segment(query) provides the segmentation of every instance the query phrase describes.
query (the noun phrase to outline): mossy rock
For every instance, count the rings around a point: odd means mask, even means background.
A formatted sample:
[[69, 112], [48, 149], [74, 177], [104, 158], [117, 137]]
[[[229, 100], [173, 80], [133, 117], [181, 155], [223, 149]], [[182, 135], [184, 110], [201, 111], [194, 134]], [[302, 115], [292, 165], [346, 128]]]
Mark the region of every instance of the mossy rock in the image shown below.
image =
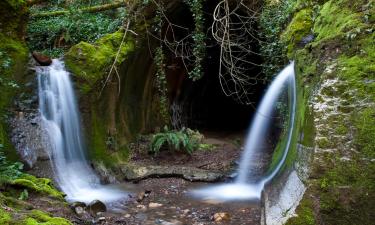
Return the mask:
[[40, 193], [47, 194], [52, 197], [55, 197], [59, 199], [64, 199], [64, 194], [53, 187], [50, 179], [44, 178], [37, 178], [31, 175], [25, 174], [18, 178], [16, 179], [11, 182], [11, 185], [17, 186], [29, 189], [30, 191], [34, 191]]
[[68, 69], [77, 77], [85, 81], [90, 86], [84, 86], [85, 92], [87, 93], [91, 86], [95, 84], [100, 79], [104, 77], [108, 73], [111, 66], [114, 62], [116, 60], [115, 66], [119, 66], [134, 49], [135, 44], [133, 39], [128, 32], [127, 35], [124, 39], [124, 30], [120, 30], [114, 33], [106, 35], [99, 39], [93, 44], [82, 42], [72, 47], [65, 56], [65, 62]]
[[30, 214], [28, 214], [26, 218], [22, 220], [23, 221], [19, 224], [30, 225], [71, 225], [73, 224], [69, 221], [63, 218], [59, 217], [52, 217], [48, 214], [42, 211], [37, 210], [33, 210]]
[[283, 33], [282, 32], [281, 38], [282, 42], [286, 43], [287, 45], [287, 51], [288, 55], [292, 54], [296, 47], [300, 45], [301, 47], [301, 43], [304, 37], [305, 37], [311, 33], [312, 25], [313, 25], [312, 16], [312, 10], [310, 9], [304, 9], [296, 13], [291, 22]]
[[352, 30], [359, 30], [363, 29], [367, 26], [363, 21], [361, 13], [355, 11], [355, 6], [361, 5], [364, 1], [360, 0], [354, 2], [350, 0], [330, 0], [323, 5], [321, 9], [314, 25], [313, 31], [317, 34], [316, 40], [319, 41], [341, 37], [345, 34]]

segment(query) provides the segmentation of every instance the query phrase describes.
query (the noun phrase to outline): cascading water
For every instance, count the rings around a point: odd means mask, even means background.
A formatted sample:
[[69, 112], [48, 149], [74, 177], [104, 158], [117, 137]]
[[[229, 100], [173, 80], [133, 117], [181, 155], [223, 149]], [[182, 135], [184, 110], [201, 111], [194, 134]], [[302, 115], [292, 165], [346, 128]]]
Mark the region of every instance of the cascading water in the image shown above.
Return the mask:
[[97, 199], [107, 203], [121, 199], [126, 198], [126, 193], [120, 190], [106, 186], [101, 185], [99, 179], [88, 164], [85, 155], [85, 146], [82, 138], [78, 111], [74, 93], [68, 72], [64, 69], [64, 65], [61, 61], [54, 59], [52, 64], [47, 67], [37, 67], [39, 91], [39, 107], [42, 118], [42, 126], [47, 131], [49, 140], [51, 147], [49, 154], [53, 167], [57, 182], [63, 192], [67, 194], [67, 201], [81, 201], [87, 203], [95, 199]]
[[[224, 200], [235, 200], [260, 199], [262, 190], [263, 190], [265, 184], [272, 180], [279, 171], [284, 163], [289, 150], [293, 132], [296, 107], [296, 88], [294, 66], [294, 62], [292, 62], [278, 74], [271, 84], [261, 102], [254, 119], [253, 119], [251, 127], [246, 140], [245, 149], [242, 155], [238, 171], [238, 176], [234, 183], [214, 186], [192, 191], [192, 194], [197, 197]], [[270, 120], [277, 101], [281, 94], [284, 86], [288, 82], [290, 89], [290, 94], [289, 98], [291, 103], [289, 119], [289, 125], [286, 144], [281, 159], [271, 173], [261, 178], [258, 182], [250, 183], [249, 179], [252, 169], [251, 167], [254, 160], [255, 153], [264, 147], [264, 138], [268, 129]]]

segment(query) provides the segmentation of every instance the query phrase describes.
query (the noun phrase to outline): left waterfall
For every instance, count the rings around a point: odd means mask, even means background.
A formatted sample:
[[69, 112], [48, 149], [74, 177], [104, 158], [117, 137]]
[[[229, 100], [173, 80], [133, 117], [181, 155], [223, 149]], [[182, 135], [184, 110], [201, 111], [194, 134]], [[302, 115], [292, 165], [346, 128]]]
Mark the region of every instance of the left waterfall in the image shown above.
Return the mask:
[[69, 201], [81, 201], [87, 203], [93, 200], [100, 200], [107, 203], [126, 198], [127, 194], [123, 191], [107, 186], [101, 185], [98, 177], [89, 165], [85, 155], [85, 143], [82, 137], [80, 119], [76, 100], [69, 73], [65, 69], [62, 61], [54, 59], [51, 65], [47, 67], [36, 67], [38, 77], [39, 97], [39, 108], [42, 119], [42, 126], [46, 131], [51, 148], [48, 153], [54, 170], [55, 179], [63, 192], [67, 195], [66, 199]]

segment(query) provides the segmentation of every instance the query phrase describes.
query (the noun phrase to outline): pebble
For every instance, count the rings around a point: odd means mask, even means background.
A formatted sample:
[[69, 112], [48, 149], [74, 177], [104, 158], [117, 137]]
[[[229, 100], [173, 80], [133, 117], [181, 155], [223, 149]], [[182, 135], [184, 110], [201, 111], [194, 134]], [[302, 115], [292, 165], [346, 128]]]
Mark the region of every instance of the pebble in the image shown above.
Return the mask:
[[220, 213], [215, 213], [213, 217], [213, 219], [215, 222], [226, 221], [230, 220], [230, 216], [229, 213], [223, 212], [218, 212]]
[[155, 208], [163, 206], [163, 204], [157, 203], [155, 203], [151, 202], [150, 204], [149, 202], [149, 206], [148, 204], [149, 208]]

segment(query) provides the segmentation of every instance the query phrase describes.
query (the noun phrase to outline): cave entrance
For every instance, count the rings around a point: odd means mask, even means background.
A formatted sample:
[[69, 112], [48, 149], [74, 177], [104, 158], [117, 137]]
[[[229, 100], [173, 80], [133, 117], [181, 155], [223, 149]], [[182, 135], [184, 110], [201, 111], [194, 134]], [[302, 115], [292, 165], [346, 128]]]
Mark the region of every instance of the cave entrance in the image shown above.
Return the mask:
[[[251, 104], [243, 104], [234, 97], [225, 95], [219, 80], [220, 54], [221, 46], [213, 37], [211, 28], [213, 21], [213, 13], [218, 3], [216, 0], [205, 1], [204, 9], [206, 38], [206, 56], [203, 62], [203, 77], [197, 81], [192, 81], [186, 72], [186, 66], [181, 59], [171, 54], [167, 55], [167, 60], [166, 72], [169, 85], [169, 93], [171, 105], [172, 124], [174, 128], [188, 127], [202, 131], [229, 132], [239, 132], [244, 133], [248, 127], [256, 106], [264, 92], [265, 87], [264, 82], [260, 82], [250, 87], [252, 95], [248, 96]], [[169, 14], [169, 18], [177, 24], [190, 29], [190, 33], [194, 28], [194, 21], [189, 8], [186, 6], [176, 8]], [[246, 55], [245, 59], [261, 65], [262, 59], [259, 54], [259, 41], [255, 38], [251, 42], [251, 48], [255, 53]], [[246, 71], [249, 76], [256, 76], [261, 74], [261, 67], [254, 65], [247, 65]], [[183, 38], [186, 34], [183, 29], [177, 30], [173, 34], [174, 38]], [[256, 24], [252, 24], [253, 29], [258, 29]], [[234, 18], [234, 23], [239, 22]], [[182, 1], [181, 5], [185, 5]], [[239, 33], [242, 30], [238, 29]]]

